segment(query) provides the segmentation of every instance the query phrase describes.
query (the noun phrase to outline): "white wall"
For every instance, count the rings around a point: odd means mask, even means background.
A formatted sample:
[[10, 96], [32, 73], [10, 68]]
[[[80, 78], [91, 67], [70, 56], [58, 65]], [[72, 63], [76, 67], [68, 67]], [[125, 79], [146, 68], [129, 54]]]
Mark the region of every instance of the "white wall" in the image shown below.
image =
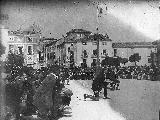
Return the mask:
[[[93, 54], [93, 50], [97, 49], [97, 45], [93, 45], [93, 43], [91, 42], [87, 42], [87, 45], [84, 45], [80, 42], [78, 42], [77, 45], [77, 61], [76, 61], [78, 66], [79, 65], [83, 62], [83, 59], [81, 57], [83, 49], [84, 50], [88, 51], [87, 52], [88, 57], [86, 59], [87, 64], [90, 68], [92, 62], [94, 61], [92, 60], [97, 58], [91, 58], [92, 54]], [[100, 40], [99, 47], [100, 45], [99, 50], [100, 60], [101, 62], [104, 58], [101, 57], [101, 52], [102, 54], [104, 48], [105, 49], [109, 52], [108, 53], [109, 56], [113, 56], [113, 52], [112, 43], [110, 41], [106, 41], [107, 43], [107, 45], [102, 45], [102, 43]]]
[[[154, 51], [154, 48], [150, 49], [151, 48], [133, 48], [135, 49], [127, 48], [117, 48], [117, 56], [124, 58], [128, 58], [129, 60], [129, 57], [135, 53], [139, 53], [140, 57], [141, 55], [141, 59], [138, 63], [137, 61], [137, 65], [141, 66], [139, 65], [146, 65], [144, 64], [149, 65], [151, 64], [149, 63], [148, 62], [148, 56], [150, 56], [151, 50]], [[129, 62], [125, 64], [127, 65], [125, 66], [130, 66], [135, 65], [135, 63], [131, 63]]]

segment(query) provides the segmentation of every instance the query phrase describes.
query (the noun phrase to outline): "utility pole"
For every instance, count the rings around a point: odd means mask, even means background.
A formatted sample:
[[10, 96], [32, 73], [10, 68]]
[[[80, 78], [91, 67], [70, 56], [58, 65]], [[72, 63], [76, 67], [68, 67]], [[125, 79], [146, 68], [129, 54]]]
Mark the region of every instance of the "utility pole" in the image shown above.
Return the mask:
[[100, 63], [99, 50], [99, 38], [98, 27], [97, 30], [96, 38], [97, 44], [97, 62], [96, 66], [97, 64], [96, 69], [96, 73], [99, 73]]
[[100, 73], [99, 72], [100, 67], [100, 63], [99, 50], [99, 44], [100, 40], [98, 39], [100, 39], [99, 34], [99, 19], [100, 15], [102, 12], [102, 8], [99, 8], [99, 2], [96, 7], [97, 7], [97, 16], [96, 14], [97, 20], [97, 25], [95, 37], [97, 42], [97, 59], [96, 70], [96, 74]]
[[[97, 43], [97, 59], [96, 70], [96, 74], [99, 73], [100, 67], [100, 56], [99, 52], [100, 48], [99, 45], [100, 41], [100, 37], [101, 37], [99, 33], [99, 16], [100, 18], [102, 13], [103, 15], [103, 11], [102, 6], [101, 8], [99, 3], [100, 3], [99, 1], [97, 4], [96, 2], [97, 14], [96, 15], [97, 21], [96, 34], [94, 35], [95, 39], [95, 40]], [[95, 1], [93, 4], [95, 5]], [[107, 6], [106, 9], [107, 11]]]

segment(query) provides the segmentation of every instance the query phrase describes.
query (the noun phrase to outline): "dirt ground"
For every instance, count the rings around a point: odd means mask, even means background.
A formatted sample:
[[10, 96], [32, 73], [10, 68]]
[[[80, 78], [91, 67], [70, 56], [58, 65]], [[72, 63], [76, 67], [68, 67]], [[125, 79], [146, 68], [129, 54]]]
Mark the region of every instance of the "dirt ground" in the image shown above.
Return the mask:
[[[125, 79], [121, 79], [120, 90], [116, 91], [110, 91], [109, 89], [108, 95], [111, 99], [109, 101], [110, 106], [116, 111], [120, 113], [128, 119], [126, 120], [157, 120], [159, 119], [160, 101], [160, 82], [158, 81], [139, 80], [129, 79], [131, 80]], [[93, 81], [88, 80], [84, 81], [76, 81], [80, 84], [90, 90], [92, 82]]]

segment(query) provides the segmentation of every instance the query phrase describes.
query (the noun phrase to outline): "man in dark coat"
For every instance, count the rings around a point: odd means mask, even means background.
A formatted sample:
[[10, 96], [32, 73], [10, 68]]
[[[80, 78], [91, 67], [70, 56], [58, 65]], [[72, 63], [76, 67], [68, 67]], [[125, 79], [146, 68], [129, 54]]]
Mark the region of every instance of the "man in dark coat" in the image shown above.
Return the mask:
[[99, 93], [102, 89], [104, 80], [105, 80], [104, 71], [105, 70], [101, 68], [99, 71], [99, 74], [98, 72], [94, 79], [92, 85], [92, 89], [94, 93], [95, 98], [96, 97], [99, 97]]
[[104, 72], [105, 78], [104, 83], [103, 81], [104, 93], [104, 99], [108, 99], [107, 94], [108, 96], [107, 90], [108, 88], [107, 87], [110, 81], [110, 78], [111, 74], [108, 68], [106, 68]]

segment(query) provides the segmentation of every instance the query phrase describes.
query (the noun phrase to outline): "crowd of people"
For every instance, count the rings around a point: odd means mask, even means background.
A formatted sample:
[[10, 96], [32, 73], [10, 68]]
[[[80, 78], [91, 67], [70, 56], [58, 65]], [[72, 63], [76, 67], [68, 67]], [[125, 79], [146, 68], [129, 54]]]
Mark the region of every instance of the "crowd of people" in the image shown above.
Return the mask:
[[[14, 99], [13, 95], [20, 96], [17, 100], [15, 96], [15, 100], [19, 101], [21, 107], [16, 108], [17, 113], [18, 115], [16, 116], [20, 116], [20, 114], [24, 114], [24, 115], [36, 113], [37, 109], [37, 106], [35, 106], [34, 101], [34, 97], [38, 90], [40, 91], [44, 90], [42, 86], [46, 86], [46, 82], [48, 84], [50, 83], [43, 81], [47, 81], [51, 78], [47, 76], [52, 75], [52, 79], [56, 79], [54, 91], [59, 91], [63, 91], [64, 85], [65, 84], [69, 84], [69, 80], [93, 80], [92, 87], [92, 89], [94, 93], [94, 98], [99, 97], [99, 94], [102, 89], [104, 89], [104, 98], [108, 98], [107, 93], [107, 89], [114, 90], [119, 90], [120, 79], [135, 79], [142, 80], [140, 79], [151, 80], [157, 80], [158, 75], [159, 76], [160, 72], [159, 68], [156, 66], [132, 66], [124, 67], [106, 66], [100, 67], [99, 72], [95, 67], [89, 68], [83, 68], [79, 67], [71, 68], [57, 66], [53, 66], [49, 67], [45, 67], [38, 70], [28, 69], [23, 75], [19, 76], [16, 77], [15, 81], [11, 82], [6, 88], [6, 89], [12, 87], [14, 83], [14, 89], [17, 84], [17, 90], [15, 94], [8, 96], [12, 96]], [[63, 96], [61, 100], [62, 101], [61, 105], [65, 106], [70, 104], [71, 98], [71, 94], [68, 96]], [[14, 102], [11, 102], [10, 98], [7, 98], [9, 104]], [[10, 91], [5, 91], [9, 93], [11, 93], [9, 92], [16, 90], [10, 89]], [[21, 106], [27, 106], [27, 108], [23, 107]], [[56, 93], [52, 91], [52, 93], [57, 94]], [[52, 95], [52, 99], [53, 98], [53, 94]], [[53, 75], [50, 74], [53, 73]], [[21, 108], [26, 108], [24, 109]]]
[[[160, 71], [159, 67], [155, 66], [150, 66], [144, 65], [146, 66], [133, 66], [119, 67], [121, 66], [116, 67], [114, 66], [110, 66], [104, 67], [104, 69], [106, 68], [110, 68], [112, 70], [117, 74], [118, 78], [125, 79], [129, 79], [146, 80], [157, 80], [158, 75], [160, 75]], [[70, 79], [79, 80], [93, 80], [94, 77], [96, 72], [96, 68], [94, 67], [89, 67], [91, 68], [87, 67], [88, 68], [75, 67], [74, 69], [70, 70], [66, 68], [67, 72], [65, 73], [69, 75], [67, 76], [70, 76]]]

